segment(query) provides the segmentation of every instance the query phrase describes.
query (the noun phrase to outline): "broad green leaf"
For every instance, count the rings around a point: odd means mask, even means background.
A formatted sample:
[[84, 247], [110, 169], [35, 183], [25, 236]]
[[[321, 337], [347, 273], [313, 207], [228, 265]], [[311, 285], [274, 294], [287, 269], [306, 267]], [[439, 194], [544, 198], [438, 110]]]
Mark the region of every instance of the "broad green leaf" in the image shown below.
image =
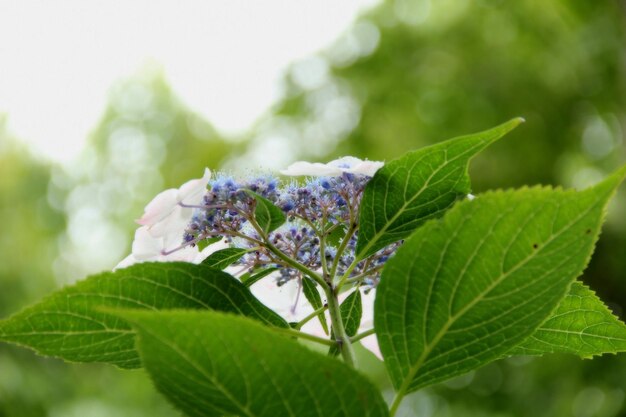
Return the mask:
[[280, 270], [277, 268], [273, 268], [269, 267], [271, 268], [266, 268], [256, 273], [252, 274], [245, 275], [241, 277], [241, 280], [246, 287], [251, 287], [255, 283], [274, 272]]
[[218, 269], [222, 270], [241, 259], [243, 255], [249, 251], [241, 248], [227, 248], [215, 252], [209, 255], [201, 264]]
[[[362, 308], [361, 293], [357, 287], [341, 304], [340, 307], [340, 314], [347, 335], [351, 337], [356, 335], [360, 325], [362, 314]], [[329, 355], [333, 356], [337, 356], [340, 352], [339, 348], [335, 345], [329, 349]], [[332, 333], [332, 338], [334, 338], [334, 333]]]
[[[302, 280], [303, 292], [307, 300], [312, 306], [315, 311], [323, 307], [322, 299], [317, 288], [317, 284], [310, 279], [305, 276]], [[328, 335], [328, 325], [326, 320], [326, 316], [324, 312], [323, 312], [318, 315], [318, 319], [326, 335]]]
[[256, 204], [254, 216], [261, 229], [266, 233], [270, 233], [282, 225], [286, 221], [286, 217], [282, 210], [271, 202], [271, 201], [252, 191], [248, 190], [245, 191], [256, 200]]
[[362, 259], [390, 244], [406, 238], [419, 226], [429, 219], [439, 217], [458, 200], [465, 197], [470, 191], [470, 180], [468, 174], [468, 163], [475, 155], [523, 122], [522, 118], [516, 118], [492, 129], [478, 133], [453, 139], [408, 153], [401, 157], [388, 163], [378, 171], [366, 186], [361, 203], [358, 238], [356, 251], [358, 259]]
[[169, 309], [211, 309], [237, 313], [251, 317], [270, 325], [287, 327], [284, 320], [257, 300], [243, 284], [224, 272], [201, 265], [186, 263], [144, 263], [120, 270], [98, 274], [52, 294], [38, 303], [0, 322], [0, 340], [31, 348], [43, 355], [59, 357], [71, 362], [107, 362], [122, 368], [133, 368], [141, 366], [138, 355], [134, 348], [134, 333], [128, 324], [116, 317], [105, 312], [100, 308], [140, 308], [152, 310]]
[[452, 208], [442, 219], [429, 222], [413, 234], [387, 263], [382, 275], [375, 302], [375, 326], [381, 351], [395, 388], [403, 394], [469, 371], [500, 357], [533, 333], [549, 316], [566, 293], [570, 285], [586, 266], [599, 233], [606, 204], [626, 172], [625, 167], [598, 185], [582, 192], [536, 188], [483, 194], [473, 201], [464, 201]]
[[585, 357], [590, 357], [607, 353], [626, 352], [626, 325], [617, 318], [613, 314], [595, 294], [595, 293], [580, 282], [574, 282], [568, 293], [549, 318], [527, 339], [507, 353], [507, 356], [514, 355], [542, 355], [548, 353], [569, 353]]
[[118, 314], [130, 321], [138, 331], [138, 347], [143, 362], [159, 391], [188, 416], [199, 417], [243, 416], [248, 417], [360, 417], [364, 416], [383, 417], [388, 415], [386, 404], [377, 388], [363, 376], [340, 362], [311, 351], [290, 338], [275, 333], [270, 329], [246, 318], [214, 312], [139, 312], [125, 311]]

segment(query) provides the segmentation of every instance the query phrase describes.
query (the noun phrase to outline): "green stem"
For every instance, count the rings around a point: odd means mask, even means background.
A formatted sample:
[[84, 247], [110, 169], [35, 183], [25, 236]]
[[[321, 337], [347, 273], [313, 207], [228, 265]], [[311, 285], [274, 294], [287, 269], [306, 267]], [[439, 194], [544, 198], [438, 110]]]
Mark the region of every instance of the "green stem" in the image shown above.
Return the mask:
[[394, 417], [397, 412], [397, 411], [402, 400], [404, 395], [399, 393], [394, 397], [394, 399], [390, 408], [389, 417]]
[[[330, 272], [330, 276], [333, 281], [335, 276], [339, 264], [339, 261], [349, 242], [352, 236], [358, 228], [355, 225], [354, 221], [351, 220], [351, 224], [338, 249]], [[342, 277], [342, 281], [344, 280]]]
[[332, 326], [336, 341], [342, 354], [344, 360], [351, 368], [356, 368], [356, 357], [350, 338], [347, 334], [341, 316], [339, 303], [336, 289], [331, 289], [326, 291], [327, 297], [328, 308], [330, 315]]
[[284, 262], [290, 266], [298, 270], [307, 276], [315, 280], [323, 289], [327, 290], [329, 286], [319, 274], [312, 270], [297, 262], [291, 258], [286, 255], [281, 251], [266, 240], [264, 243], [267, 248], [275, 255]]
[[351, 284], [358, 283], [365, 278], [370, 275], [382, 269], [384, 265], [382, 265], [370, 269], [356, 276], [349, 278], [348, 278], [343, 282], [346, 284]]
[[328, 285], [320, 275], [314, 271], [297, 262], [285, 254], [273, 245], [270, 242], [266, 233], [261, 228], [256, 221], [253, 216], [247, 217], [247, 219], [264, 241], [262, 244], [281, 260], [290, 266], [296, 269], [315, 280], [324, 290], [328, 289]]
[[300, 321], [299, 321], [295, 327], [296, 329], [300, 329], [306, 323], [314, 318], [315, 318], [320, 314], [324, 312], [329, 307], [325, 306], [324, 306], [316, 310], [304, 318]]
[[348, 278], [354, 269], [360, 261], [360, 259], [356, 258], [354, 260], [347, 269], [341, 279], [337, 285], [338, 290], [339, 289], [343, 288], [342, 287], [346, 282]]
[[337, 342], [327, 339], [319, 337], [306, 333], [297, 330], [286, 328], [273, 328], [273, 330], [277, 332], [285, 335], [303, 339], [311, 341], [322, 344], [328, 346], [335, 346]]
[[375, 333], [375, 329], [373, 328], [368, 330], [367, 330], [350, 338], [350, 340], [352, 343], [360, 340]]

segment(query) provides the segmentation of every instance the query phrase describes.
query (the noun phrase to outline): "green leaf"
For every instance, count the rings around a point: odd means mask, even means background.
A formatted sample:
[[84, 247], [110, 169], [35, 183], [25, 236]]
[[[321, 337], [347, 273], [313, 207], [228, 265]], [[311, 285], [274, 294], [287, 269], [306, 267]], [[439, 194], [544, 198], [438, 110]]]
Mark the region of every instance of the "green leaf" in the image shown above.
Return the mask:
[[616, 353], [626, 351], [626, 325], [617, 318], [613, 314], [595, 294], [595, 293], [580, 282], [574, 282], [568, 293], [547, 321], [542, 324], [531, 336], [507, 353], [507, 356], [514, 355], [542, 355], [548, 353], [568, 353], [587, 358], [606, 353]]
[[241, 279], [243, 283], [246, 287], [250, 287], [258, 281], [274, 272], [280, 270], [277, 268], [266, 268], [254, 274], [250, 274], [242, 276]]
[[239, 248], [228, 248], [219, 250], [209, 255], [201, 264], [218, 269], [222, 270], [226, 268], [232, 264], [238, 261], [244, 255], [248, 252], [248, 250]]
[[[347, 335], [351, 337], [356, 335], [359, 328], [362, 316], [362, 308], [361, 293], [357, 287], [341, 304], [340, 307], [340, 314]], [[339, 348], [335, 345], [329, 349], [329, 356], [337, 356], [340, 352]], [[334, 338], [334, 332], [331, 338]]]
[[475, 155], [523, 122], [522, 118], [516, 118], [492, 129], [478, 133], [453, 139], [408, 153], [401, 157], [388, 163], [378, 171], [366, 186], [361, 203], [358, 237], [356, 251], [358, 259], [362, 259], [390, 244], [406, 238], [418, 227], [429, 219], [439, 217], [458, 200], [465, 197], [470, 191], [470, 181], [467, 170], [469, 162]]
[[346, 234], [347, 230], [343, 226], [335, 224], [331, 224], [327, 229], [325, 234], [326, 244], [332, 246], [336, 246], [336, 247], [340, 246]]
[[117, 317], [107, 313], [101, 308], [142, 308], [151, 310], [170, 309], [211, 309], [237, 313], [251, 317], [270, 325], [288, 327], [282, 318], [259, 302], [243, 284], [224, 272], [201, 265], [186, 263], [143, 263], [120, 270], [98, 274], [52, 294], [38, 303], [0, 322], [0, 340], [31, 348], [43, 355], [59, 357], [71, 362], [107, 362], [122, 368], [135, 368], [141, 366], [138, 355], [134, 348], [134, 334], [129, 325]]
[[207, 247], [214, 243], [216, 243], [223, 239], [220, 235], [216, 237], [208, 238], [197, 242], [198, 249], [201, 251], [205, 249]]
[[[317, 284], [307, 277], [303, 277], [302, 280], [303, 292], [305, 297], [312, 306], [314, 310], [321, 309], [324, 305], [318, 290], [317, 289]], [[328, 325], [326, 320], [326, 316], [324, 312], [323, 312], [318, 315], [318, 319], [326, 335], [328, 335]]]
[[401, 395], [474, 369], [500, 357], [533, 333], [549, 316], [566, 293], [572, 281], [582, 272], [590, 257], [602, 223], [605, 206], [626, 172], [625, 167], [598, 185], [582, 192], [536, 188], [484, 194], [474, 200], [459, 203], [440, 220], [431, 221], [415, 232], [389, 261], [383, 271], [375, 302], [375, 326], [382, 355], [394, 385]]
[[258, 194], [249, 190], [245, 191], [256, 200], [256, 204], [254, 216], [261, 229], [267, 234], [273, 231], [285, 223], [286, 217], [282, 210], [276, 206], [269, 200]]
[[347, 335], [351, 337], [356, 335], [360, 325], [362, 314], [362, 309], [361, 294], [357, 287], [341, 304], [340, 307], [340, 313]]
[[339, 361], [325, 357], [308, 349], [287, 337], [277, 334], [250, 319], [214, 312], [137, 312], [125, 311], [118, 314], [133, 323], [138, 332], [138, 347], [144, 364], [159, 391], [188, 416], [196, 417], [216, 417], [229, 416], [264, 417], [288, 416], [295, 417], [361, 416], [382, 417], [389, 415], [385, 403], [377, 388], [363, 376]]

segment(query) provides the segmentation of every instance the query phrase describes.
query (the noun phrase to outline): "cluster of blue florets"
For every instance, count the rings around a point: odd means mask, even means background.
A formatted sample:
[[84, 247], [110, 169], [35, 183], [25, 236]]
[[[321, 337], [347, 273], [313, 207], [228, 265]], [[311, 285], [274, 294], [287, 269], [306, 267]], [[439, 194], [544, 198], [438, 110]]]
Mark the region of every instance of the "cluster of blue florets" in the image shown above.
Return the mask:
[[[289, 257], [312, 270], [321, 270], [324, 262], [327, 266], [337, 263], [336, 275], [343, 274], [354, 260], [357, 234], [358, 210], [362, 193], [370, 177], [345, 173], [341, 176], [313, 178], [302, 183], [292, 182], [281, 188], [277, 179], [271, 176], [261, 176], [240, 181], [228, 176], [221, 176], [209, 183], [201, 206], [196, 209], [192, 220], [185, 232], [184, 241], [194, 244], [206, 239], [219, 236], [225, 237], [232, 246], [247, 248], [251, 251], [238, 261], [243, 270], [256, 271], [263, 268], [274, 267], [279, 269], [277, 281], [279, 286], [301, 275], [299, 271], [280, 262], [273, 253], [263, 246], [262, 238], [250, 223], [254, 216], [255, 198], [251, 191], [269, 200], [285, 213], [288, 222], [267, 236], [268, 242]], [[351, 276], [364, 275], [363, 283], [374, 287], [378, 281], [380, 267], [398, 246], [392, 245], [362, 261], [353, 269]], [[345, 248], [336, 260], [339, 242], [349, 230], [353, 231]], [[322, 238], [326, 243], [322, 253]], [[338, 238], [330, 240], [330, 235]]]
[[350, 221], [350, 210], [357, 213], [361, 194], [370, 177], [360, 175], [345, 174], [337, 177], [324, 177], [311, 179], [301, 186], [292, 182], [281, 194], [277, 205], [291, 218], [300, 218], [310, 221], [327, 221], [334, 224]]

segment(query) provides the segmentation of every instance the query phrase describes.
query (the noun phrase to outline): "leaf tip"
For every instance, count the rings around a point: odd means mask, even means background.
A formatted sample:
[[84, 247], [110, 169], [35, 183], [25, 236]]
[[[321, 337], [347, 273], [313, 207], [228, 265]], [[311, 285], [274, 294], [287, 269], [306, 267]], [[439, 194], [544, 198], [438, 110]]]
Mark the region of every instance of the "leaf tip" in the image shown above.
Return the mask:
[[506, 126], [506, 132], [508, 132], [514, 129], [521, 124], [526, 122], [525, 118], [521, 116], [518, 116], [504, 123], [504, 126]]
[[626, 165], [623, 165], [618, 169], [608, 176], [603, 180], [594, 186], [589, 189], [591, 190], [606, 190], [612, 195], [624, 180], [626, 177]]

